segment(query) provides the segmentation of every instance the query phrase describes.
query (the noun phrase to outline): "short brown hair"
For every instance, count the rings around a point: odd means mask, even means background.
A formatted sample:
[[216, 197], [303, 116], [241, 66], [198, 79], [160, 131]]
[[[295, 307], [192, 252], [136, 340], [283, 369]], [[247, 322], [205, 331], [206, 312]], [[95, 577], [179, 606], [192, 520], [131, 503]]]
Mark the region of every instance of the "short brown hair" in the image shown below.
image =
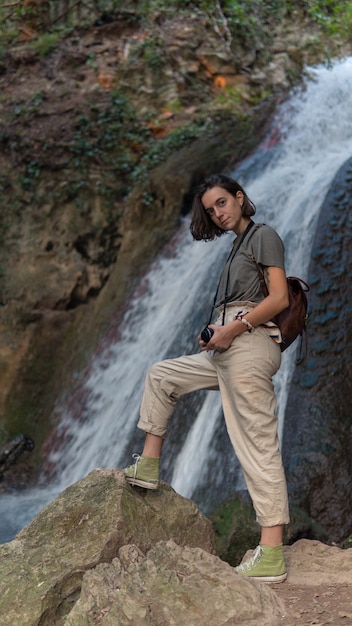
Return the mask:
[[208, 241], [220, 236], [227, 232], [216, 225], [212, 220], [206, 211], [202, 203], [201, 199], [205, 192], [214, 187], [220, 187], [226, 190], [234, 197], [236, 197], [237, 192], [241, 191], [244, 197], [244, 201], [242, 207], [242, 215], [248, 217], [254, 215], [256, 211], [256, 207], [248, 197], [241, 185], [233, 179], [222, 174], [213, 174], [203, 180], [196, 189], [192, 205], [192, 217], [190, 227], [192, 235], [195, 240], [203, 240]]

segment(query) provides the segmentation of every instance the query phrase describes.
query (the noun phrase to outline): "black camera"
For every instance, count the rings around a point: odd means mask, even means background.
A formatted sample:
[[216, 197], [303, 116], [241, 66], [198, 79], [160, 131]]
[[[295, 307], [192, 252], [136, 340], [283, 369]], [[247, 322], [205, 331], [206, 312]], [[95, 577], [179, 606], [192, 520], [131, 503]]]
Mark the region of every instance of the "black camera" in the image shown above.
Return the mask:
[[214, 333], [214, 331], [212, 328], [206, 327], [205, 327], [201, 333], [201, 339], [206, 343], [208, 343], [212, 337]]

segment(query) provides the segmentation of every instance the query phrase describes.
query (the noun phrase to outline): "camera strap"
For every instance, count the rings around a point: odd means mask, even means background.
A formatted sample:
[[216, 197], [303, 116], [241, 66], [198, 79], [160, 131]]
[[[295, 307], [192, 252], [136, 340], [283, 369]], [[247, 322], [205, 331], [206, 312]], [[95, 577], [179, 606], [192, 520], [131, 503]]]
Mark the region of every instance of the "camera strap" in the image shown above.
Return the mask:
[[[224, 326], [225, 320], [226, 306], [228, 299], [228, 293], [230, 274], [231, 265], [235, 257], [247, 235], [251, 229], [254, 225], [253, 219], [251, 220], [243, 233], [239, 243], [235, 250], [232, 249], [225, 263], [225, 267], [228, 262], [228, 267], [226, 280], [225, 293], [223, 304], [222, 326]], [[207, 325], [211, 324], [212, 319], [216, 303], [221, 282], [222, 274], [221, 274], [216, 291], [214, 298], [210, 316], [209, 320]]]

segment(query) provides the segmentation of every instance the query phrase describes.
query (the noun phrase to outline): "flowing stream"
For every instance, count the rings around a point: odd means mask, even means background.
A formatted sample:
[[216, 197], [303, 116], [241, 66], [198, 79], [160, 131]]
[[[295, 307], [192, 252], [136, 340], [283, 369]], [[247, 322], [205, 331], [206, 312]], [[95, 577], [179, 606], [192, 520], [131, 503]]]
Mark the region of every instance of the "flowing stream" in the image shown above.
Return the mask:
[[[189, 233], [189, 219], [185, 218], [176, 236], [156, 260], [131, 301], [122, 324], [117, 328], [113, 320], [110, 332], [102, 342], [87, 372], [79, 378], [75, 395], [59, 404], [56, 411], [58, 420], [57, 441], [63, 442], [51, 454], [49, 461], [56, 470], [54, 479], [28, 491], [2, 495], [0, 499], [0, 542], [8, 541], [46, 505], [67, 487], [96, 467], [123, 467], [129, 460], [131, 453], [140, 451], [142, 435], [136, 428], [145, 374], [149, 365], [157, 360], [197, 350], [197, 334], [207, 321], [219, 272], [234, 238], [229, 234], [214, 242], [193, 242]], [[265, 222], [276, 228], [286, 245], [286, 272], [306, 279], [312, 242], [320, 209], [332, 180], [340, 166], [352, 155], [352, 59], [348, 58], [330, 67], [310, 68], [304, 89], [297, 90], [279, 109], [266, 139], [251, 157], [245, 160], [233, 174], [243, 185], [257, 207], [256, 221]], [[244, 488], [241, 472], [224, 432], [220, 399], [218, 392], [197, 394], [187, 402], [181, 399], [181, 408], [176, 411], [164, 452], [162, 475], [181, 495], [193, 498], [205, 512], [236, 489]], [[275, 379], [278, 401], [279, 430], [282, 434], [288, 389], [294, 366], [294, 349], [289, 349], [283, 356], [282, 365]]]

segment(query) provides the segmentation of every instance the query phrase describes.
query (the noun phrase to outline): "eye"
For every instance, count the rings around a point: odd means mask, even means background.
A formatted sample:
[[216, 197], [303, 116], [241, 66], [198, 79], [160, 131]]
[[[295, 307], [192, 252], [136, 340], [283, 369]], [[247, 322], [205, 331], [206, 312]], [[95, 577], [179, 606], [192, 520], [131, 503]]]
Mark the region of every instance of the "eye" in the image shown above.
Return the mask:
[[206, 209], [206, 213], [210, 216], [212, 216], [214, 213], [214, 209], [212, 208], [208, 208], [210, 209]]

